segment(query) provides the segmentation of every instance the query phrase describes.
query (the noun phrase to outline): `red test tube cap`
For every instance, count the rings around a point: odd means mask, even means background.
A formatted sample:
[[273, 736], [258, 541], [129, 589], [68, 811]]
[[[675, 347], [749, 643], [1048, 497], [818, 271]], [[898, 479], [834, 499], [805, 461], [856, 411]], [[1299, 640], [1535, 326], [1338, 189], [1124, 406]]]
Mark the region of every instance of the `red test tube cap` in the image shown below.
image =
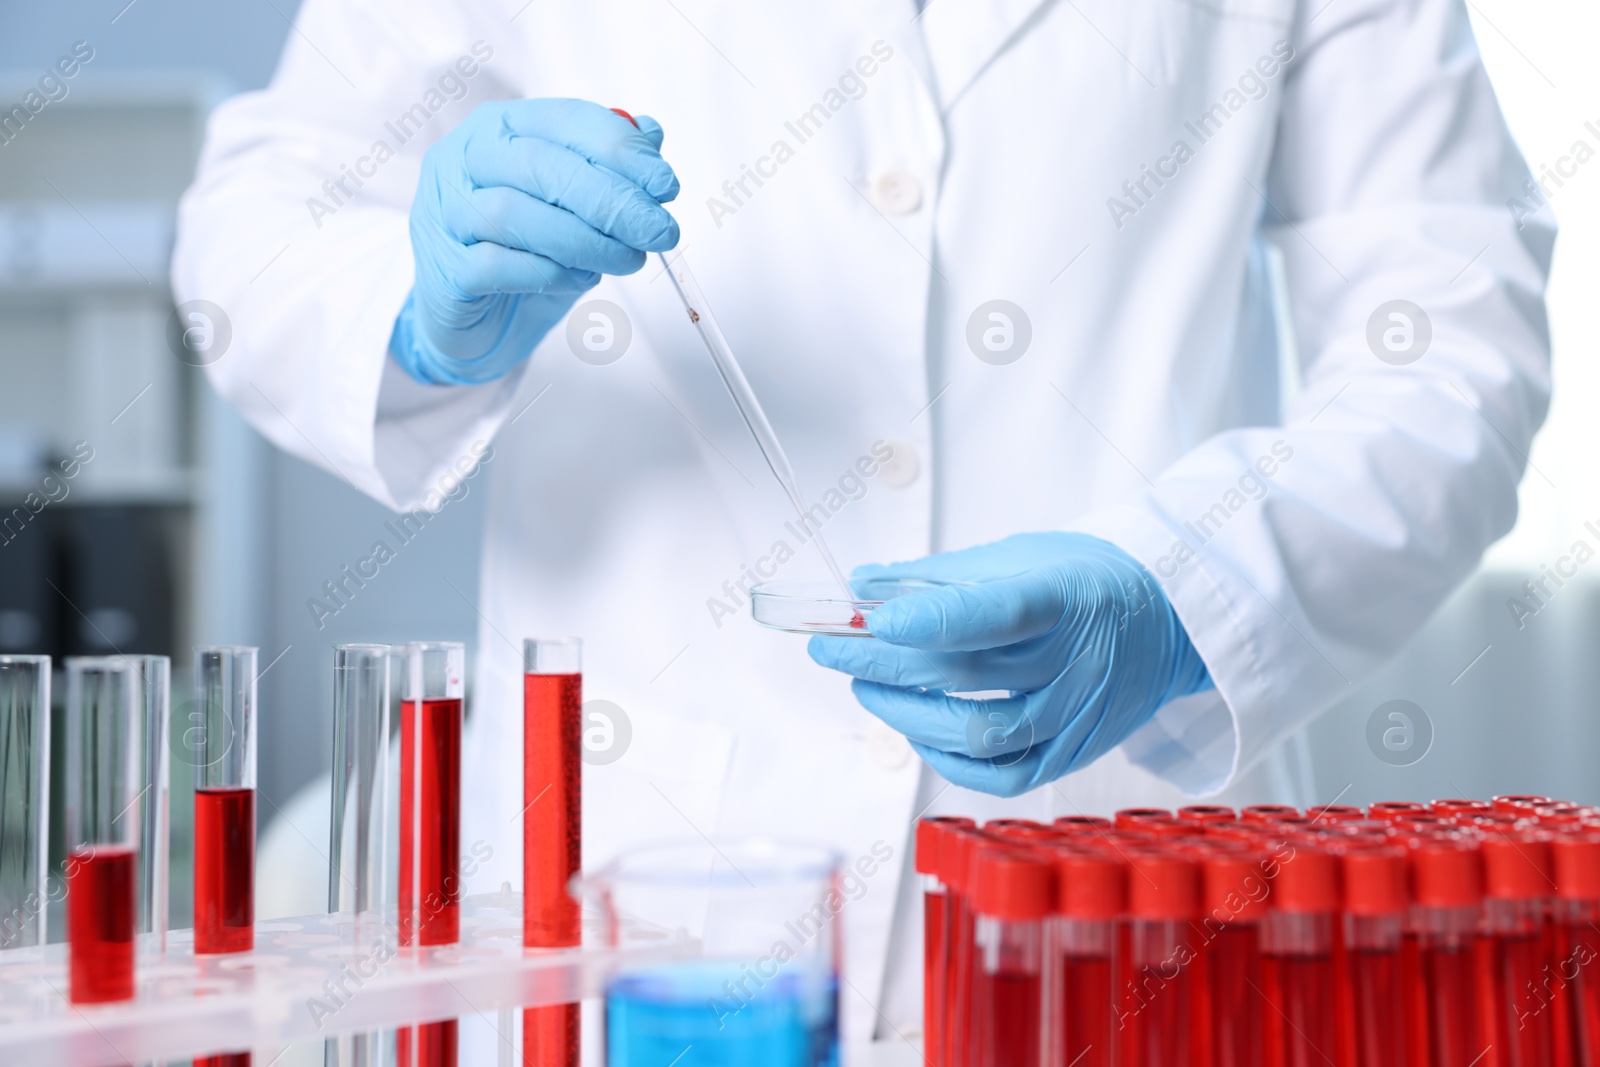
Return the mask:
[[1340, 908], [1340, 863], [1331, 852], [1302, 843], [1297, 843], [1291, 856], [1279, 862], [1272, 883], [1270, 906], [1273, 910], [1292, 913], [1315, 914], [1334, 912]]
[[1520, 832], [1503, 833], [1491, 832], [1479, 843], [1483, 859], [1486, 896], [1503, 900], [1524, 900], [1548, 898], [1554, 895], [1555, 884], [1549, 840], [1539, 834]]
[[977, 850], [974, 864], [975, 886], [973, 897], [973, 910], [981, 915], [1008, 921], [1034, 921], [1047, 916], [1054, 902], [1054, 874], [1050, 858], [1043, 854], [1010, 848], [983, 847]]
[[1087, 833], [1093, 834], [1099, 831], [1109, 830], [1113, 828], [1113, 821], [1102, 816], [1080, 815], [1058, 817], [1053, 824], [1056, 828], [1074, 834]]
[[1393, 822], [1399, 819], [1429, 814], [1427, 807], [1421, 803], [1409, 801], [1381, 801], [1370, 804], [1367, 810], [1369, 819]]
[[939, 869], [936, 873], [944, 884], [960, 896], [970, 895], [972, 863], [975, 852], [981, 847], [993, 843], [993, 839], [976, 828], [953, 826], [945, 830], [940, 839], [938, 851]]
[[1428, 808], [1432, 814], [1445, 817], [1469, 817], [1491, 812], [1495, 809], [1492, 802], [1462, 798], [1447, 798], [1431, 801]]
[[1391, 846], [1350, 849], [1340, 858], [1344, 884], [1344, 909], [1347, 914], [1370, 917], [1405, 913], [1408, 904], [1407, 854], [1404, 848]]
[[1240, 817], [1242, 821], [1257, 823], [1269, 823], [1281, 821], [1285, 819], [1296, 819], [1301, 817], [1301, 813], [1298, 809], [1288, 805], [1268, 804], [1246, 806], [1241, 810]]
[[1348, 805], [1326, 804], [1307, 808], [1306, 817], [1313, 823], [1326, 828], [1331, 824], [1339, 824], [1365, 820], [1365, 813], [1358, 807]]
[[1056, 912], [1069, 918], [1084, 920], [1111, 920], [1120, 916], [1126, 909], [1127, 864], [1114, 854], [1103, 852], [1061, 850], [1054, 854], [1056, 874]]
[[1200, 893], [1199, 865], [1193, 858], [1166, 851], [1141, 851], [1130, 854], [1128, 877], [1128, 916], [1138, 919], [1192, 919], [1199, 913]]
[[1264, 853], [1250, 848], [1214, 848], [1200, 857], [1201, 877], [1201, 909], [1203, 917], [1226, 923], [1242, 923], [1259, 921], [1265, 913], [1268, 899], [1271, 895], [1271, 886], [1263, 870]]
[[1178, 809], [1177, 819], [1182, 822], [1204, 825], [1227, 824], [1237, 821], [1237, 813], [1230, 807], [1214, 805], [1191, 805]]
[[1411, 887], [1415, 904], [1425, 907], [1458, 908], [1478, 905], [1483, 900], [1483, 866], [1481, 853], [1476, 843], [1436, 837], [1417, 840], [1411, 851]]
[[1115, 826], [1119, 829], [1146, 826], [1152, 823], [1166, 823], [1174, 820], [1174, 814], [1169, 810], [1157, 808], [1129, 808], [1117, 811], [1115, 815]]
[[1539, 807], [1551, 804], [1552, 798], [1536, 795], [1503, 794], [1492, 797], [1493, 809], [1525, 816], [1535, 816]]
[[1588, 901], [1600, 900], [1600, 833], [1584, 833], [1558, 835], [1550, 844], [1556, 883], [1556, 893], [1561, 899]]
[[915, 864], [916, 874], [939, 875], [939, 846], [947, 829], [957, 827], [970, 829], [975, 828], [974, 820], [958, 817], [940, 816], [921, 819], [916, 825], [915, 846], [916, 851]]

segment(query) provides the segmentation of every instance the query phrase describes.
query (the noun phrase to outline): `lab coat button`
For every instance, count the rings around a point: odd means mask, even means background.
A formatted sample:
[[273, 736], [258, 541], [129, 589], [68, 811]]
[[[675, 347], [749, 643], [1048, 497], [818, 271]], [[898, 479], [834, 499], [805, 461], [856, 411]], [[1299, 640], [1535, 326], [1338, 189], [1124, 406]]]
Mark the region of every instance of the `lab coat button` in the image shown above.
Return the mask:
[[915, 447], [905, 441], [892, 441], [888, 443], [893, 452], [890, 458], [882, 462], [878, 470], [878, 478], [888, 487], [898, 489], [906, 488], [916, 481], [920, 473], [920, 462]]
[[895, 771], [904, 767], [914, 755], [909, 743], [903, 736], [881, 721], [875, 721], [868, 730], [867, 741], [870, 758], [875, 765], [885, 771]]
[[873, 200], [881, 210], [890, 214], [904, 215], [913, 213], [919, 208], [922, 200], [921, 185], [913, 175], [903, 170], [895, 169], [887, 172], [878, 178], [873, 187]]

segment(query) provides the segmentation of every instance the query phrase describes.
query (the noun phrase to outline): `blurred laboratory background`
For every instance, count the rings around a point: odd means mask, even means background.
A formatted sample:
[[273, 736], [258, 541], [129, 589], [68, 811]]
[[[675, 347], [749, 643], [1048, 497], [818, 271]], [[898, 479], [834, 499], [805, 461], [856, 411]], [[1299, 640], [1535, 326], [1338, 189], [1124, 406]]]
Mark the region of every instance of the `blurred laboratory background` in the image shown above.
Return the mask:
[[[76, 56], [78, 71], [29, 122], [0, 136], [0, 566], [0, 651], [88, 654], [112, 650], [171, 654], [175, 664], [173, 730], [186, 729], [191, 644], [250, 643], [261, 646], [260, 816], [264, 834], [295, 839], [315, 858], [324, 826], [294, 827], [294, 798], [326, 772], [330, 758], [331, 646], [338, 641], [476, 640], [475, 594], [485, 493], [476, 485], [446, 508], [336, 614], [318, 619], [307, 604], [370, 548], [391, 516], [337, 478], [272, 449], [208, 391], [202, 372], [173, 356], [167, 267], [176, 201], [191, 178], [208, 110], [226, 96], [265, 85], [293, 23], [297, 0], [59, 0], [46, 6], [6, 0], [0, 44], [0, 104], [8, 111], [61, 56]], [[1490, 552], [1479, 572], [1381, 674], [1357, 684], [1294, 745], [1315, 800], [1360, 803], [1383, 798], [1537, 792], [1600, 804], [1600, 561], [1553, 582], [1545, 574], [1580, 541], [1600, 551], [1600, 498], [1592, 468], [1600, 441], [1600, 365], [1600, 160], [1600, 71], [1588, 52], [1600, 35], [1600, 12], [1575, 0], [1471, 0], [1470, 15], [1510, 125], [1562, 224], [1550, 294], [1557, 386], [1551, 417], [1531, 454], [1517, 530]], [[182, 760], [173, 760], [173, 858], [186, 856], [190, 789]], [[175, 867], [172, 924], [189, 925], [188, 877]], [[1516, 597], [1541, 606], [1534, 615], [1511, 610]], [[1539, 602], [1528, 601], [1523, 583], [1543, 581]]]

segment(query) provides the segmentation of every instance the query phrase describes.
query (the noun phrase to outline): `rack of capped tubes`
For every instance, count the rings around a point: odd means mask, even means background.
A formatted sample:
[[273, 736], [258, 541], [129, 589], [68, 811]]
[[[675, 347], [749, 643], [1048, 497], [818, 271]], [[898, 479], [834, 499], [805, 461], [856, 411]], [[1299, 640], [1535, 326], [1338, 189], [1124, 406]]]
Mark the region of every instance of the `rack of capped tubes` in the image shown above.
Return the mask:
[[1600, 1053], [1600, 809], [1529, 795], [1490, 799], [1376, 803], [1365, 809], [1331, 805], [1304, 811], [1278, 806], [1124, 810], [1111, 819], [1076, 815], [1046, 825], [1026, 820], [923, 819], [916, 828], [916, 866], [925, 883], [925, 1058], [933, 1067], [1598, 1067]]

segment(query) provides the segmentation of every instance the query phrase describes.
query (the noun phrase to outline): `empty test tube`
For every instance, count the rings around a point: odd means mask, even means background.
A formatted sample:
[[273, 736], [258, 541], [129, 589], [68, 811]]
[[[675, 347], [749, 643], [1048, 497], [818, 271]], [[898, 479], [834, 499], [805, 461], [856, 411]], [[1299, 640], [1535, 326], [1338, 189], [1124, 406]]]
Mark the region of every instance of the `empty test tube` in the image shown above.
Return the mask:
[[51, 664], [49, 656], [0, 655], [0, 917], [0, 950], [40, 947], [46, 943], [46, 931], [49, 821], [50, 713]]
[[194, 827], [194, 951], [200, 954], [242, 952], [254, 948], [254, 922], [257, 648], [249, 646], [210, 646], [196, 648], [194, 665], [195, 703], [203, 737], [195, 770]]
[[972, 992], [975, 1057], [971, 1067], [1042, 1067], [1044, 1030], [1043, 997], [1045, 926], [1054, 898], [1053, 872], [1049, 859], [1037, 851], [1002, 847], [979, 848], [973, 866], [972, 908], [974, 913]]
[[140, 824], [139, 871], [136, 933], [150, 935], [151, 951], [164, 956], [168, 929], [170, 809], [170, 757], [169, 740], [170, 718], [171, 662], [168, 656], [137, 655], [128, 657], [134, 668], [143, 752], [141, 758], [141, 801], [145, 815]]

